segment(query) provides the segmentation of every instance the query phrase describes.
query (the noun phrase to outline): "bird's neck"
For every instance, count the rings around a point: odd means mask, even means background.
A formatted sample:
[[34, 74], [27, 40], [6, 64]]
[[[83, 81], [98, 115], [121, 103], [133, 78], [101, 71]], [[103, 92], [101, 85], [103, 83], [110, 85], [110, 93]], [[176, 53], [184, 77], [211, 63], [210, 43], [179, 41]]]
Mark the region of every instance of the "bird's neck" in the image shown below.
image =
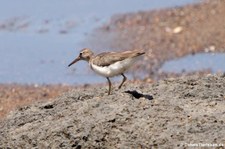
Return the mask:
[[85, 60], [90, 64], [94, 56], [95, 55], [92, 55]]

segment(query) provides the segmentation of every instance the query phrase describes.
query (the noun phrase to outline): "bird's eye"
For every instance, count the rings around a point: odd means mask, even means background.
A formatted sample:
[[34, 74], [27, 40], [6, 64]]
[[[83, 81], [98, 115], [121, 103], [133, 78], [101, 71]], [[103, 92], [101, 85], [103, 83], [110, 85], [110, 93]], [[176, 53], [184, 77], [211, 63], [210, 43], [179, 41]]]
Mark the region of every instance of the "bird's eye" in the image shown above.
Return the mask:
[[80, 52], [79, 56], [82, 56], [82, 52]]

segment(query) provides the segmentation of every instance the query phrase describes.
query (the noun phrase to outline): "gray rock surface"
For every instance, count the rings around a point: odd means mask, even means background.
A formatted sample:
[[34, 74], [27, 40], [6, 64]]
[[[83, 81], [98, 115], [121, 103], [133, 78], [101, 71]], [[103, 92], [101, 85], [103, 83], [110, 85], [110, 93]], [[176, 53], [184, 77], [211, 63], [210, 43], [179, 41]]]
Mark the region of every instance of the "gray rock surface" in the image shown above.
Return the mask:
[[79, 88], [67, 93], [51, 102], [43, 103], [38, 103], [21, 108], [13, 112], [4, 120], [0, 121], [0, 148], [96, 148], [181, 148], [188, 147], [192, 144], [202, 143], [202, 145], [225, 144], [225, 78], [222, 76], [215, 76], [209, 75], [204, 77], [184, 77], [176, 79], [169, 79], [153, 84], [135, 84], [127, 83], [121, 90], [113, 89], [113, 94], [108, 96], [106, 92], [107, 86], [102, 87], [96, 86], [90, 86], [85, 89]]

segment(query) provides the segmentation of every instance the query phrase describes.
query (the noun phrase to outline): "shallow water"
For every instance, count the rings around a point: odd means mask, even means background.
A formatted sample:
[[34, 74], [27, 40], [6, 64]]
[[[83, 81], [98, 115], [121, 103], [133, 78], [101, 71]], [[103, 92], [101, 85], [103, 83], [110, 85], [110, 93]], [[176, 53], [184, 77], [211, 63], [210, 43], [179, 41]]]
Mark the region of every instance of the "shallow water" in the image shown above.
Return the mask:
[[213, 73], [225, 72], [225, 53], [198, 53], [200, 54], [190, 55], [186, 56], [181, 58], [165, 62], [161, 68], [160, 70], [161, 72], [172, 73], [192, 72], [196, 71], [207, 70], [211, 70], [212, 74]]
[[166, 7], [177, 6], [195, 2], [197, 0], [162, 0], [158, 1], [152, 0], [125, 0], [121, 1], [117, 0], [112, 1], [108, 0], [69, 0], [65, 1], [41, 0], [22, 0], [20, 1], [8, 0], [0, 3], [0, 53], [1, 57], [0, 70], [0, 83], [47, 83], [45, 84], [53, 83], [76, 84], [103, 82], [106, 81], [101, 77], [99, 77], [92, 73], [84, 62], [79, 63], [69, 69], [67, 66], [78, 53], [81, 48], [85, 46], [85, 38], [91, 33], [94, 28], [98, 27], [107, 21], [112, 15], [120, 13], [133, 12], [143, 10], [156, 9]]

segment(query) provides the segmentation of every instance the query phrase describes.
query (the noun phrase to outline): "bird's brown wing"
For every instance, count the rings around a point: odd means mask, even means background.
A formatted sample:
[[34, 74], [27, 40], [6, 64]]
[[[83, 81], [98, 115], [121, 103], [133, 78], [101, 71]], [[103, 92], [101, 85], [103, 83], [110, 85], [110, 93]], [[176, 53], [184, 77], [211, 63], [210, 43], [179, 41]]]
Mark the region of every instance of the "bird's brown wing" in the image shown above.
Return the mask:
[[138, 50], [135, 50], [133, 51], [116, 52], [105, 52], [100, 54], [95, 57], [94, 58], [92, 61], [95, 65], [102, 66], [102, 67], [107, 66], [116, 62], [121, 61], [127, 58], [130, 58], [138, 56], [145, 54], [145, 52]]

